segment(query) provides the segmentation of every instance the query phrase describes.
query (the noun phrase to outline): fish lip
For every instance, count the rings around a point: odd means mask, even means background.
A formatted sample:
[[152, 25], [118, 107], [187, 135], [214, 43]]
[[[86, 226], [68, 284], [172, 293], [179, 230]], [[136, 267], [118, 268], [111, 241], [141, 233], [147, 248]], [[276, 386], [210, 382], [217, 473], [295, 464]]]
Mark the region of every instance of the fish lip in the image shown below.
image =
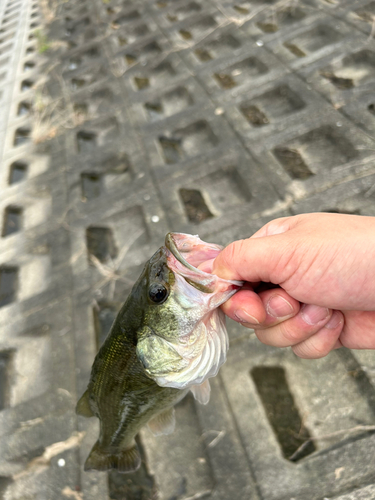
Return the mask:
[[[175, 234], [171, 232], [166, 235], [165, 241], [165, 245], [166, 247], [180, 263], [192, 271], [197, 271], [197, 268], [193, 266], [184, 259], [180, 253], [176, 243], [174, 239], [173, 238], [173, 234]], [[202, 273], [203, 271], [198, 270]]]

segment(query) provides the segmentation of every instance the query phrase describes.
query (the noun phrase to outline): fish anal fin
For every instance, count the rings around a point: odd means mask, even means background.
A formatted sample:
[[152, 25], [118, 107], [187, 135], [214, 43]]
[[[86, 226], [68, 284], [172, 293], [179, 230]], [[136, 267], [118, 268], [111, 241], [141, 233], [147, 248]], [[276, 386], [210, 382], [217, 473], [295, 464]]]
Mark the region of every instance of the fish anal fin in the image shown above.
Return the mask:
[[89, 418], [94, 416], [94, 414], [90, 406], [89, 401], [89, 392], [87, 389], [79, 400], [76, 406], [76, 413], [79, 415]]
[[150, 430], [155, 436], [162, 435], [167, 435], [173, 433], [175, 426], [175, 411], [173, 407], [155, 416], [148, 422], [148, 426]]
[[191, 391], [195, 399], [201, 404], [205, 405], [209, 402], [211, 389], [210, 384], [208, 379], [199, 385], [195, 385], [190, 388]]
[[114, 469], [122, 473], [130, 473], [138, 470], [141, 464], [141, 458], [139, 450], [136, 444], [125, 450], [120, 450], [116, 453], [112, 453], [101, 449], [98, 441], [97, 441], [91, 451], [85, 463], [84, 468], [85, 471], [95, 469], [95, 470], [106, 471]]

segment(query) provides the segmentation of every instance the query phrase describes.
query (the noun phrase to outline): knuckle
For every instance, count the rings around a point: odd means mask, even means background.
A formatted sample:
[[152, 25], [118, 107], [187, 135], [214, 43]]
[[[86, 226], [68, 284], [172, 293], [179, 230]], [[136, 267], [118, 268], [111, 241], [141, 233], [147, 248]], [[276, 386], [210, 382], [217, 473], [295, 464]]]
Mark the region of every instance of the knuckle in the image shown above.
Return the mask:
[[304, 332], [302, 332], [300, 328], [293, 328], [293, 327], [290, 321], [287, 321], [283, 323], [280, 323], [279, 328], [280, 326], [280, 332], [281, 336], [285, 339], [286, 343], [288, 346], [292, 346], [299, 343], [303, 340], [304, 336]]
[[325, 343], [319, 342], [314, 342], [314, 339], [310, 340], [301, 343], [292, 347], [295, 354], [301, 358], [306, 359], [319, 359], [325, 357], [329, 353], [331, 349]]
[[266, 335], [264, 335], [264, 330], [254, 329], [255, 334], [258, 339], [262, 344], [267, 345], [274, 345], [273, 343], [268, 340], [268, 336]]

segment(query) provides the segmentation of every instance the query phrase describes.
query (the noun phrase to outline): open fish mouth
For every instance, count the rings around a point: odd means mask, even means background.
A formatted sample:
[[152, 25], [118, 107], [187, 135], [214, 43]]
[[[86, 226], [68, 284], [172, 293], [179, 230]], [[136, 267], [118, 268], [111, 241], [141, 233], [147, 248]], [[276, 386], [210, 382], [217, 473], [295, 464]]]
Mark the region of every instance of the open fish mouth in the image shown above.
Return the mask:
[[169, 267], [175, 272], [182, 276], [193, 286], [199, 290], [206, 293], [213, 293], [217, 288], [218, 284], [223, 283], [226, 287], [231, 283], [236, 289], [244, 284], [239, 281], [224, 280], [214, 275], [205, 272], [199, 269], [199, 265], [206, 261], [216, 258], [223, 248], [219, 245], [205, 242], [200, 239], [198, 235], [192, 235], [181, 233], [171, 233], [166, 234], [165, 245], [171, 254], [167, 258]]
[[199, 265], [208, 260], [215, 259], [222, 249], [220, 245], [202, 242], [198, 235], [191, 235], [180, 233], [168, 233], [165, 240], [165, 245], [167, 248], [180, 263], [192, 271], [195, 271]]

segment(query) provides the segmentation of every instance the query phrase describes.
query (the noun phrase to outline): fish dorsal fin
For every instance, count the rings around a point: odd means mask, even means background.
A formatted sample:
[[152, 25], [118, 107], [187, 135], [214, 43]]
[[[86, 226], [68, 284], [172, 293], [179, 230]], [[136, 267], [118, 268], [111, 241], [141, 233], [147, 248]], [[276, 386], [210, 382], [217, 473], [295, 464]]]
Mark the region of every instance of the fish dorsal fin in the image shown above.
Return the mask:
[[106, 471], [111, 469], [115, 469], [123, 473], [135, 472], [141, 466], [141, 458], [139, 450], [136, 444], [125, 450], [120, 450], [115, 454], [108, 452], [100, 447], [99, 441], [97, 441], [93, 447], [84, 465], [84, 470], [89, 470], [93, 469], [102, 471]]
[[89, 401], [89, 393], [88, 389], [87, 389], [79, 400], [76, 406], [76, 413], [79, 415], [89, 418], [94, 416], [94, 414], [90, 406]]
[[205, 380], [202, 384], [192, 386], [190, 389], [195, 399], [201, 404], [205, 405], [209, 402], [211, 389], [210, 385], [209, 380]]
[[[166, 370], [158, 365], [152, 363], [145, 367], [146, 371], [149, 375], [160, 386], [182, 389], [201, 384], [207, 379], [216, 375], [220, 367], [225, 361], [229, 343], [225, 323], [225, 317], [223, 312], [218, 307], [207, 314], [188, 335], [179, 339], [178, 343], [171, 344], [163, 339], [159, 339], [164, 343], [167, 344], [173, 354], [174, 359], [173, 370]], [[176, 357], [176, 352], [180, 357], [179, 362]], [[166, 361], [164, 367], [170, 366]]]
[[155, 416], [148, 422], [148, 426], [150, 430], [155, 436], [162, 435], [167, 435], [173, 433], [175, 426], [175, 411], [173, 407], [172, 407]]

